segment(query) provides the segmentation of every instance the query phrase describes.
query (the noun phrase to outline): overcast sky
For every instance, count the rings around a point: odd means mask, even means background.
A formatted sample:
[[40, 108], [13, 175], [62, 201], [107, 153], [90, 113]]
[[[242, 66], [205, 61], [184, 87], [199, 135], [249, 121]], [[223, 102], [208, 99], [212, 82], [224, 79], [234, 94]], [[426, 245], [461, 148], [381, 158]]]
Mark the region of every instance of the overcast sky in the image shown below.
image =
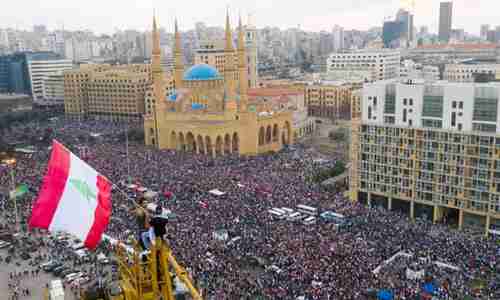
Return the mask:
[[[0, 11], [0, 27], [10, 27], [22, 29], [31, 29], [34, 24], [44, 24], [50, 29], [65, 27], [70, 30], [89, 29], [99, 33], [110, 33], [117, 29], [131, 29], [144, 30], [150, 28], [152, 11], [155, 6], [161, 26], [171, 31], [174, 16], [178, 18], [181, 30], [192, 29], [196, 22], [204, 22], [210, 25], [223, 25], [226, 6], [230, 7], [233, 22], [236, 22], [238, 11], [244, 16], [252, 12], [257, 27], [276, 26], [283, 28], [295, 27], [299, 24], [302, 29], [315, 31], [330, 30], [336, 23], [347, 29], [365, 29], [375, 26], [381, 26], [385, 17], [394, 17], [402, 2], [411, 0], [265, 0], [177, 0], [23, 0], [1, 0], [4, 2]], [[471, 33], [478, 33], [481, 24], [500, 25], [500, 0], [454, 0], [453, 28], [462, 28]], [[415, 26], [428, 25], [433, 33], [437, 30], [440, 0], [415, 0]]]

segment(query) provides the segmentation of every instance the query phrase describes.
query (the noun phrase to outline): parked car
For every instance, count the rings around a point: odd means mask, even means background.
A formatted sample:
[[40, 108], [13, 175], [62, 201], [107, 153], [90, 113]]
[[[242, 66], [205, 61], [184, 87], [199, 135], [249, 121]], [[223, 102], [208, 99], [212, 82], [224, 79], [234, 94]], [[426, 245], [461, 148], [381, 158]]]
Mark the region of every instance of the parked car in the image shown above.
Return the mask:
[[52, 270], [52, 274], [55, 276], [59, 276], [60, 273], [67, 269], [67, 267], [63, 265], [58, 267], [57, 267]]
[[46, 272], [50, 272], [56, 268], [63, 265], [61, 264], [63, 263], [55, 261], [50, 264], [42, 268]]
[[4, 241], [0, 241], [0, 249], [6, 248], [10, 246], [11, 244], [10, 242]]

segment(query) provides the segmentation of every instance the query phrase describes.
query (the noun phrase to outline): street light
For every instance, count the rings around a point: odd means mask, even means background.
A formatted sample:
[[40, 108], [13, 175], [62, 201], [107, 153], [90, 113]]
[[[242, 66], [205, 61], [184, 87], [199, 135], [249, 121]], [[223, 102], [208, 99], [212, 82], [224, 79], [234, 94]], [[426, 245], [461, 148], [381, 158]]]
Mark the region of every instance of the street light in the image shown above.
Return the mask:
[[[11, 192], [14, 192], [15, 190], [15, 183], [14, 168], [16, 163], [16, 159], [14, 158], [9, 158], [11, 159], [6, 159], [2, 160], [3, 163], [11, 167], [10, 169], [11, 183]], [[18, 217], [17, 202], [14, 196], [14, 200], [15, 218], [15, 222], [16, 230], [18, 227]], [[10, 192], [9, 195], [10, 197]]]

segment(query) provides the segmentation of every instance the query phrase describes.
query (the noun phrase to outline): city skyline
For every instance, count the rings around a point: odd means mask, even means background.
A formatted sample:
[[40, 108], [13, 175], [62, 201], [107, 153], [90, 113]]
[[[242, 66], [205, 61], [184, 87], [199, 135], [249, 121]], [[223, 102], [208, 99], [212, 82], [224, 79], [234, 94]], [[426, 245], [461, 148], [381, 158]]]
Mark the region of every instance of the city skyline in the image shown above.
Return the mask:
[[[268, 26], [284, 29], [299, 27], [307, 31], [332, 30], [333, 25], [338, 24], [347, 29], [365, 30], [372, 27], [381, 27], [385, 18], [393, 17], [401, 6], [408, 1], [398, 0], [359, 0], [337, 3], [326, 3], [316, 0], [307, 2], [307, 4], [286, 2], [282, 0], [268, 1], [258, 0], [251, 3], [235, 0], [231, 2], [216, 0], [206, 4], [188, 0], [176, 5], [158, 1], [139, 1], [133, 0], [119, 1], [113, 0], [102, 2], [87, 0], [84, 7], [60, 0], [46, 1], [42, 4], [32, 0], [21, 0], [9, 3], [9, 9], [4, 10], [4, 15], [0, 15], [0, 28], [17, 28], [21, 30], [31, 30], [34, 25], [45, 25], [51, 30], [64, 28], [68, 30], [90, 30], [100, 34], [108, 34], [120, 30], [149, 30], [151, 16], [154, 6], [161, 25], [169, 31], [173, 26], [174, 18], [178, 18], [181, 30], [193, 29], [196, 22], [203, 22], [210, 26], [219, 26], [226, 13], [226, 8], [229, 7], [233, 24], [235, 24], [239, 13], [246, 19], [247, 14], [254, 15], [255, 24], [259, 29]], [[491, 24], [495, 26], [498, 22], [494, 13], [500, 9], [500, 3], [495, 0], [481, 0], [481, 6], [470, 6], [469, 0], [454, 0], [452, 28], [463, 28], [467, 32], [479, 34], [481, 24]], [[414, 4], [415, 26], [428, 26], [433, 33], [437, 33], [440, 0], [419, 0]], [[276, 18], [276, 9], [287, 8], [285, 13]], [[206, 17], [206, 11], [213, 11], [212, 16]], [[12, 14], [16, 11], [22, 11], [22, 14]], [[481, 21], [477, 20], [477, 15], [481, 15]], [[116, 12], [118, 6], [122, 11]]]

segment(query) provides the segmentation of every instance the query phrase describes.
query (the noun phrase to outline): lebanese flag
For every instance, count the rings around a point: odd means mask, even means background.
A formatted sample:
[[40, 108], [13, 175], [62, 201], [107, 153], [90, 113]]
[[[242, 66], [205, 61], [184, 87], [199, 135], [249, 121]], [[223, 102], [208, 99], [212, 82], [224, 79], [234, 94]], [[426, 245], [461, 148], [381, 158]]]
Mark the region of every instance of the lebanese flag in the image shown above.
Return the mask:
[[33, 207], [29, 223], [30, 227], [47, 229], [52, 232], [59, 231], [64, 231], [72, 234], [84, 242], [85, 247], [93, 249], [99, 244], [102, 235], [108, 225], [111, 213], [111, 183], [104, 177], [54, 139], [49, 164], [38, 196]]

